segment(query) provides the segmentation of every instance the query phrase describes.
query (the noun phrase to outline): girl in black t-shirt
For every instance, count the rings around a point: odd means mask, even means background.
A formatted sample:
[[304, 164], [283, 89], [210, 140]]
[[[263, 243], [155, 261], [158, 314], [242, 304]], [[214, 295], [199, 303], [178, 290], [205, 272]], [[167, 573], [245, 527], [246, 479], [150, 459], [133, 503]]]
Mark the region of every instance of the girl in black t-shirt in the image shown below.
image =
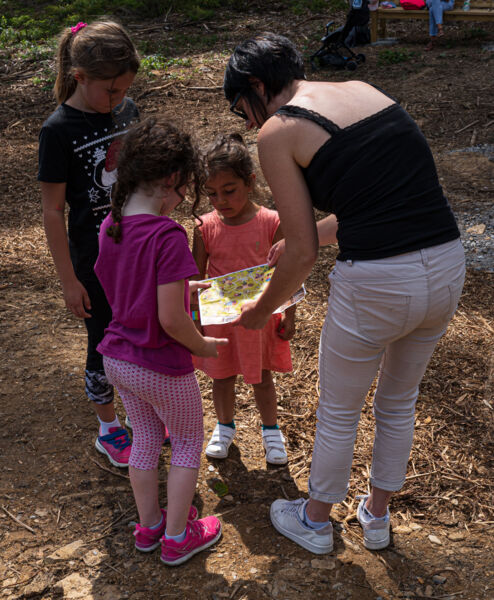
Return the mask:
[[[57, 52], [58, 72], [54, 89], [58, 107], [43, 125], [40, 135], [38, 179], [41, 183], [44, 227], [48, 243], [61, 283], [66, 305], [77, 317], [84, 318], [88, 333], [88, 344], [85, 377], [85, 391], [94, 404], [100, 425], [95, 447], [107, 456], [112, 464], [119, 467], [127, 467], [131, 444], [126, 430], [121, 426], [114, 409], [113, 388], [108, 382], [103, 368], [102, 357], [96, 349], [111, 318], [111, 310], [93, 269], [98, 253], [98, 233], [100, 225], [110, 208], [111, 186], [115, 179], [116, 156], [120, 139], [130, 124], [138, 118], [138, 112], [133, 102], [125, 95], [139, 67], [139, 58], [136, 49], [123, 27], [111, 21], [101, 21], [90, 24], [80, 23], [63, 31]], [[64, 216], [66, 203], [69, 207], [67, 232]]]

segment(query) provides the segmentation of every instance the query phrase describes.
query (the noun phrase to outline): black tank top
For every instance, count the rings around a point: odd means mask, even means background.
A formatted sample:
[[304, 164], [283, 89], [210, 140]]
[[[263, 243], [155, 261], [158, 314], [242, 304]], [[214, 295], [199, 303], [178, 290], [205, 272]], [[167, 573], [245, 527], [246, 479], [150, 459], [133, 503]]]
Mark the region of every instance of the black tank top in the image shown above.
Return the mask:
[[307, 168], [301, 168], [314, 206], [320, 210], [335, 214], [338, 221], [337, 237], [340, 251], [337, 260], [369, 260], [389, 257], [451, 241], [460, 235], [454, 216], [440, 186], [432, 153], [422, 133], [414, 121], [398, 103], [392, 105], [344, 129], [317, 113], [294, 105], [284, 105], [275, 114], [291, 117], [309, 119], [324, 128], [331, 136], [316, 152]]

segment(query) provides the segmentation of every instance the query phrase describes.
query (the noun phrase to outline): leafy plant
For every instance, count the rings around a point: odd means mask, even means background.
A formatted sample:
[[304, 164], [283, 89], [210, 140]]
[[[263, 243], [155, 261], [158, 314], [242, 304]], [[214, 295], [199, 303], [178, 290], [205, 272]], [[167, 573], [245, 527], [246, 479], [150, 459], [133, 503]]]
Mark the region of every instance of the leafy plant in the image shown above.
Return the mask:
[[415, 51], [410, 51], [406, 49], [393, 49], [387, 48], [382, 50], [379, 54], [377, 64], [381, 66], [400, 63], [407, 62], [415, 58], [419, 53]]

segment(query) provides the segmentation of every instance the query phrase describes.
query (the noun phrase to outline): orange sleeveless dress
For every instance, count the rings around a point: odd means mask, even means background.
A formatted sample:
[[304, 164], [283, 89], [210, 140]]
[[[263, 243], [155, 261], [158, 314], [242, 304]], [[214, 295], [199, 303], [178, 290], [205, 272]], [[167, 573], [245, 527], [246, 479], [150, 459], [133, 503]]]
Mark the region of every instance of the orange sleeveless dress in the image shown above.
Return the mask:
[[[248, 330], [239, 326], [234, 327], [229, 324], [203, 326], [204, 334], [208, 336], [229, 338], [229, 345], [218, 347], [218, 358], [193, 357], [194, 366], [215, 379], [222, 379], [241, 374], [247, 384], [261, 383], [263, 370], [282, 372], [290, 372], [292, 368], [289, 342], [281, 339], [276, 333], [281, 319], [281, 314], [272, 315], [266, 326], [261, 330]], [[279, 217], [276, 211], [261, 207], [256, 216], [247, 223], [237, 226], [231, 226], [223, 223], [215, 210], [201, 217], [203, 223], [200, 228], [208, 258], [207, 273], [208, 277], [214, 277], [267, 262], [267, 256], [279, 223]]]

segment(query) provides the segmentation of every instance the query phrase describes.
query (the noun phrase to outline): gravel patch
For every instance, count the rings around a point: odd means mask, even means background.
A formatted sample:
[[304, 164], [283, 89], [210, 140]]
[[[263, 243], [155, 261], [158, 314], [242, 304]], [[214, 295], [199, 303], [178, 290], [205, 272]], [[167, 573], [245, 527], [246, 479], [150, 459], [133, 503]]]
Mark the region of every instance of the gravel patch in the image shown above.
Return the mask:
[[461, 234], [461, 238], [464, 246], [467, 266], [485, 272], [494, 273], [494, 205], [488, 208], [484, 207], [480, 208], [472, 208], [468, 212], [456, 211], [455, 214]]

